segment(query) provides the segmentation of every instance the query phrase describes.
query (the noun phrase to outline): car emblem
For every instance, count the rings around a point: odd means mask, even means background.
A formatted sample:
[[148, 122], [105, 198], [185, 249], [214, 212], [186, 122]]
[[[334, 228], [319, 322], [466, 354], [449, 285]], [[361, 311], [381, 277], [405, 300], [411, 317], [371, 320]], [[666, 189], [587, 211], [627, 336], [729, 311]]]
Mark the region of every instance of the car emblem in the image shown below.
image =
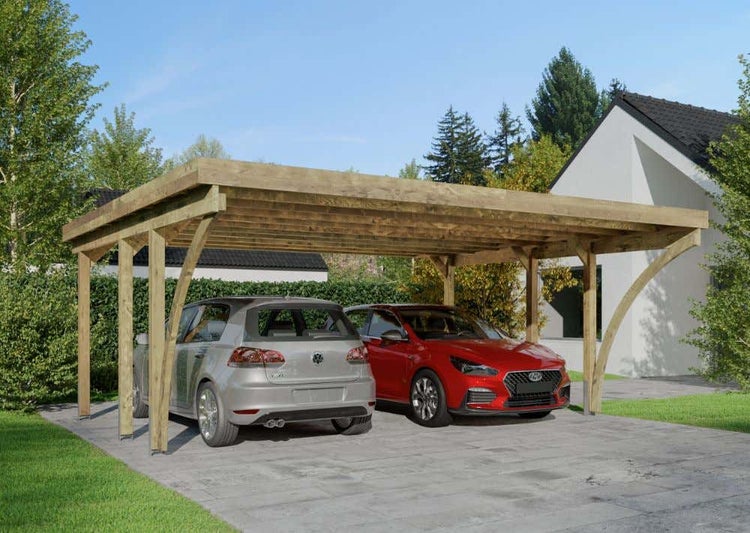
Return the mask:
[[315, 365], [319, 365], [323, 363], [324, 359], [323, 354], [320, 352], [314, 352], [312, 355], [312, 361]]
[[532, 371], [534, 372], [529, 372], [528, 377], [528, 379], [532, 382], [537, 382], [541, 381], [543, 377], [542, 373], [537, 371]]

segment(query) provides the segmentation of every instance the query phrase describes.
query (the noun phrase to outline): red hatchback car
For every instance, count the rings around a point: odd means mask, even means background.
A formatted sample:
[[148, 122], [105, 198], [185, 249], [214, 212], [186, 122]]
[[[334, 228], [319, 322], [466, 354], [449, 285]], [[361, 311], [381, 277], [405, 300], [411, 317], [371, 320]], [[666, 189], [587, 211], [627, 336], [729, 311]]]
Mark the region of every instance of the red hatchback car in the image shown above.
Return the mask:
[[570, 380], [565, 369], [565, 360], [545, 346], [510, 339], [485, 323], [449, 306], [408, 304], [374, 304], [346, 308], [345, 313], [358, 330], [368, 349], [371, 367], [376, 383], [376, 397], [381, 400], [409, 404], [411, 417], [421, 425], [435, 427], [448, 425], [453, 415], [483, 415], [516, 414], [526, 418], [543, 418], [552, 410], [567, 407], [570, 396]]

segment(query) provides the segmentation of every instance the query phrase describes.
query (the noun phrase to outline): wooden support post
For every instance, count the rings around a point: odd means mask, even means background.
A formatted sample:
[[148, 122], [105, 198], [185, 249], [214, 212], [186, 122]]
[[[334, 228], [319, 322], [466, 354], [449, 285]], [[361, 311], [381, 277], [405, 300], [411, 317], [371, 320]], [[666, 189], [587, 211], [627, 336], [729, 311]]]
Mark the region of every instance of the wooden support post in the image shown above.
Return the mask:
[[596, 353], [597, 298], [596, 255], [587, 250], [582, 259], [584, 264], [583, 273], [584, 294], [583, 301], [583, 380], [584, 414], [592, 414], [591, 407], [592, 391], [594, 379], [594, 368]]
[[536, 343], [539, 341], [539, 326], [538, 311], [539, 285], [539, 260], [533, 256], [532, 252], [519, 247], [513, 247], [514, 252], [526, 271], [526, 333], [525, 338], [527, 342]]
[[616, 334], [626, 314], [636, 297], [652, 278], [668, 264], [683, 253], [700, 244], [700, 230], [695, 230], [667, 247], [665, 251], [644, 270], [632, 284], [619, 303], [608, 323], [596, 361], [595, 367], [594, 384], [592, 391], [591, 410], [596, 413], [601, 411], [602, 389], [603, 381], [609, 354], [611, 350]]
[[92, 261], [85, 253], [78, 253], [78, 414], [79, 418], [86, 418], [90, 416], [90, 334], [91, 330], [90, 311], [90, 281]]
[[132, 437], [133, 433], [133, 258], [135, 251], [131, 243], [121, 239], [118, 243], [118, 381], [119, 411], [119, 434], [120, 438]]
[[148, 231], [149, 259], [149, 393], [149, 424], [151, 453], [166, 452], [167, 448], [167, 440], [168, 416], [164, 416], [161, 404], [163, 381], [162, 371], [165, 353], [165, 249], [166, 243], [164, 237], [154, 229]]
[[455, 306], [455, 256], [430, 256], [430, 259], [437, 269], [444, 283], [444, 296], [443, 301], [444, 305]]
[[[175, 290], [169, 316], [169, 328], [164, 358], [161, 369], [162, 383], [161, 398], [159, 404], [161, 411], [161, 416], [164, 420], [168, 420], [168, 412], [171, 394], [172, 379], [176, 350], [176, 342], [184, 303], [191, 279], [207, 238], [210, 227], [215, 219], [214, 215], [210, 215], [201, 220], [195, 232], [190, 246], [187, 252]], [[159, 451], [166, 452], [168, 440], [167, 425], [165, 424], [158, 429], [164, 433], [159, 436], [158, 443], [164, 443], [164, 448]]]

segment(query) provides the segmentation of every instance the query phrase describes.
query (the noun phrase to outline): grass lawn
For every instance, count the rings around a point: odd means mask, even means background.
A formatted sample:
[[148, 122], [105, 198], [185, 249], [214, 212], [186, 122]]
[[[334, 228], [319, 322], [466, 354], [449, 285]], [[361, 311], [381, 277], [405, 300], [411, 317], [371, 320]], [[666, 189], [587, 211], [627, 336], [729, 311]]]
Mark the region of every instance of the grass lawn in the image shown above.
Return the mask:
[[[572, 382], [583, 382], [583, 375], [581, 372], [570, 370], [566, 370]], [[611, 374], [605, 374], [605, 380], [609, 380], [626, 379], [622, 376]]]
[[665, 399], [617, 400], [603, 401], [601, 410], [604, 414], [637, 418], [726, 430], [750, 433], [750, 395], [736, 392], [717, 392], [719, 393], [684, 396]]
[[38, 415], [0, 412], [0, 531], [235, 531], [228, 525], [197, 504], [147, 478], [69, 432], [48, 422]]

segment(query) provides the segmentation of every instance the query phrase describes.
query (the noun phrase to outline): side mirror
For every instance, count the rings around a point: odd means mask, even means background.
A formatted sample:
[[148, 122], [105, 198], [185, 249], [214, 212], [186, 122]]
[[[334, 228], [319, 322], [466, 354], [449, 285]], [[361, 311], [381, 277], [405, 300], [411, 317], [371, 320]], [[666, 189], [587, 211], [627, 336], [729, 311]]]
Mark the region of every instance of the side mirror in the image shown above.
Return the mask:
[[403, 342], [409, 340], [404, 337], [400, 331], [394, 329], [392, 330], [388, 330], [384, 332], [380, 336], [382, 340], [394, 342]]
[[135, 338], [135, 340], [136, 344], [141, 345], [147, 345], [149, 344], [148, 335], [147, 333], [139, 333]]

